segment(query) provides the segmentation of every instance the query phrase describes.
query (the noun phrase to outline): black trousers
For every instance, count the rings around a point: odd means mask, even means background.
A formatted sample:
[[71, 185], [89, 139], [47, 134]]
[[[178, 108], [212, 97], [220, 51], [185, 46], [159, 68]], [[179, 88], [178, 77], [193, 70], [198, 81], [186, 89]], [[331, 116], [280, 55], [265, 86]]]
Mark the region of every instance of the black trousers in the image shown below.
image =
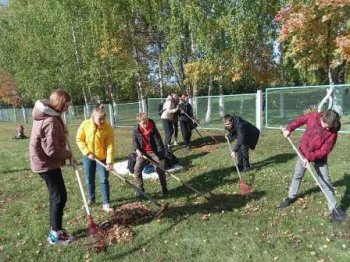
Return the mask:
[[192, 123], [189, 121], [180, 121], [180, 125], [181, 131], [184, 141], [184, 143], [186, 147], [190, 145], [190, 143], [192, 132]]
[[50, 205], [49, 209], [50, 221], [51, 228], [55, 231], [62, 230], [62, 222], [63, 212], [67, 199], [67, 194], [66, 189], [61, 170], [60, 168], [52, 170], [38, 174], [45, 180], [49, 193], [49, 197]]
[[172, 120], [162, 119], [162, 121], [165, 133], [165, 144], [166, 146], [170, 146], [171, 142], [171, 139], [174, 132], [173, 125], [173, 124]]
[[238, 152], [237, 153], [237, 161], [238, 167], [242, 169], [244, 171], [246, 169], [250, 168], [249, 155], [249, 145], [242, 144], [244, 145], [241, 145]]
[[174, 136], [175, 141], [178, 141], [178, 129], [179, 125], [178, 123], [178, 119], [174, 120], [173, 121]]

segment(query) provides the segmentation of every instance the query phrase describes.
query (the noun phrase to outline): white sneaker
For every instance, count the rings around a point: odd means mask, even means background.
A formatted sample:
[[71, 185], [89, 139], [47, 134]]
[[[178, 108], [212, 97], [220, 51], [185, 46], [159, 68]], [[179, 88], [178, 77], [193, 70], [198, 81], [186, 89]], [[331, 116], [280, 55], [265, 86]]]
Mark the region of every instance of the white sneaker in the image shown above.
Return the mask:
[[175, 147], [176, 146], [178, 146], [178, 141], [176, 139], [174, 142]]
[[112, 208], [111, 208], [109, 204], [103, 204], [103, 210], [107, 212], [107, 213], [111, 213], [115, 210]]

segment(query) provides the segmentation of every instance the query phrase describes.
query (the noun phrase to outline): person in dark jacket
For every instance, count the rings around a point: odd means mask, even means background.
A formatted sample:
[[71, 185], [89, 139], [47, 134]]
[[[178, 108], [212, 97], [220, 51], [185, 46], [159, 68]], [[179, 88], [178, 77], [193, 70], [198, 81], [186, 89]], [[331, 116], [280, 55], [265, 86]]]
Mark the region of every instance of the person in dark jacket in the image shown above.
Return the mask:
[[319, 182], [327, 196], [329, 209], [331, 212], [336, 205], [336, 200], [334, 192], [329, 176], [328, 171], [327, 158], [336, 143], [337, 138], [337, 134], [341, 127], [339, 114], [333, 110], [327, 110], [323, 112], [313, 112], [300, 116], [295, 120], [289, 124], [283, 132], [284, 137], [288, 137], [294, 130], [303, 125], [306, 125], [306, 129], [303, 134], [300, 141], [299, 149], [304, 157], [303, 161], [298, 157], [295, 167], [293, 178], [289, 188], [288, 197], [280, 204], [279, 208], [285, 208], [295, 202], [299, 188], [307, 166], [312, 161], [319, 178]]
[[191, 105], [189, 102], [189, 98], [187, 94], [183, 94], [181, 97], [179, 105], [178, 104], [179, 110], [179, 118], [181, 131], [186, 149], [189, 150], [191, 149], [190, 143], [191, 139], [192, 131], [194, 125], [193, 120], [193, 110]]
[[[143, 158], [143, 154], [146, 154], [156, 162], [159, 163], [161, 168], [155, 167], [158, 174], [162, 193], [164, 197], [168, 195], [167, 185], [166, 178], [164, 171], [164, 166], [165, 148], [160, 135], [154, 121], [151, 119], [149, 119], [147, 113], [138, 113], [137, 117], [138, 125], [133, 131], [133, 149], [137, 154], [135, 167], [134, 168], [134, 172], [136, 180], [136, 185], [138, 189], [144, 192], [144, 187], [142, 175], [142, 171], [144, 167], [149, 161]], [[141, 197], [140, 193], [136, 191], [136, 197]]]
[[66, 160], [70, 160], [71, 164], [76, 164], [76, 161], [67, 147], [67, 130], [66, 126], [61, 118], [61, 114], [67, 110], [71, 103], [71, 96], [65, 91], [61, 89], [56, 89], [50, 96], [49, 100], [40, 100], [36, 101], [33, 111], [33, 125], [30, 138], [29, 149], [30, 165], [32, 171], [39, 174], [46, 183], [48, 189], [50, 202], [49, 213], [51, 230], [47, 239], [50, 245], [61, 244], [67, 244], [74, 238], [62, 228], [63, 211], [67, 200], [67, 193], [61, 169], [65, 164]]
[[234, 147], [233, 151], [231, 155], [232, 158], [237, 158], [238, 166], [239, 170], [245, 172], [251, 169], [249, 158], [249, 149], [254, 150], [258, 141], [260, 133], [259, 129], [247, 121], [238, 116], [228, 114], [224, 116], [224, 121], [225, 129], [229, 132], [227, 136], [231, 143], [236, 138], [236, 143]]

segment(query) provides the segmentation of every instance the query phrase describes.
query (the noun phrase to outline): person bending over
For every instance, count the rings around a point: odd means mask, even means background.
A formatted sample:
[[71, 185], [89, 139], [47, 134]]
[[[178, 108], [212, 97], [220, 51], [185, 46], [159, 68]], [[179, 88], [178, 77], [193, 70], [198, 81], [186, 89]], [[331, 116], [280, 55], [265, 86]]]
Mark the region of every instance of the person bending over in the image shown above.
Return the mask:
[[339, 114], [333, 110], [326, 110], [322, 112], [313, 112], [300, 116], [295, 120], [289, 124], [283, 132], [284, 137], [288, 137], [296, 129], [301, 126], [306, 125], [306, 128], [301, 138], [299, 146], [299, 150], [304, 157], [304, 161], [298, 156], [296, 163], [292, 180], [289, 188], [288, 197], [278, 206], [281, 208], [286, 208], [296, 201], [298, 191], [308, 164], [312, 162], [318, 175], [318, 179], [327, 196], [329, 210], [332, 212], [336, 205], [336, 200], [333, 187], [329, 177], [327, 159], [337, 141], [338, 133], [341, 127]]
[[249, 157], [249, 149], [254, 150], [258, 141], [260, 133], [259, 129], [247, 121], [238, 116], [228, 114], [224, 116], [224, 123], [225, 129], [229, 132], [227, 137], [231, 143], [236, 138], [236, 143], [234, 147], [233, 151], [231, 155], [232, 158], [237, 158], [237, 162], [239, 170], [245, 172], [251, 169]]
[[[149, 161], [144, 158], [142, 154], [147, 154], [151, 159], [160, 164], [161, 168], [155, 167], [158, 174], [161, 187], [162, 196], [166, 197], [168, 194], [166, 177], [164, 171], [164, 165], [165, 149], [160, 135], [154, 121], [151, 119], [149, 119], [147, 113], [138, 113], [137, 117], [138, 125], [133, 131], [133, 149], [137, 154], [135, 167], [134, 168], [134, 172], [136, 180], [136, 186], [140, 191], [145, 192], [144, 187], [142, 175], [142, 171], [144, 167]], [[136, 191], [136, 197], [141, 197], [140, 193]]]

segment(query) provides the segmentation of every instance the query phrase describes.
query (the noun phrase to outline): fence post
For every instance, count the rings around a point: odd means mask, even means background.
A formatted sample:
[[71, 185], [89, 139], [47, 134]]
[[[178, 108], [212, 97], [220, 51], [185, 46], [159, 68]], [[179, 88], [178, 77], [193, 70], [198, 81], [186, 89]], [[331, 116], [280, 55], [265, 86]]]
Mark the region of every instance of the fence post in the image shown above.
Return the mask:
[[113, 106], [110, 102], [108, 105], [109, 109], [109, 113], [110, 123], [113, 128], [115, 127], [114, 118], [114, 113]]
[[27, 113], [26, 109], [22, 106], [21, 110], [22, 108], [22, 112], [23, 118], [24, 123], [28, 123]]
[[16, 111], [15, 107], [13, 107], [14, 123], [15, 122], [17, 122], [17, 118]]
[[148, 99], [144, 98], [142, 100], [142, 112], [147, 112], [148, 111], [147, 108], [147, 100]]
[[263, 116], [263, 101], [262, 90], [257, 90], [256, 97], [256, 126], [260, 131], [262, 130]]

